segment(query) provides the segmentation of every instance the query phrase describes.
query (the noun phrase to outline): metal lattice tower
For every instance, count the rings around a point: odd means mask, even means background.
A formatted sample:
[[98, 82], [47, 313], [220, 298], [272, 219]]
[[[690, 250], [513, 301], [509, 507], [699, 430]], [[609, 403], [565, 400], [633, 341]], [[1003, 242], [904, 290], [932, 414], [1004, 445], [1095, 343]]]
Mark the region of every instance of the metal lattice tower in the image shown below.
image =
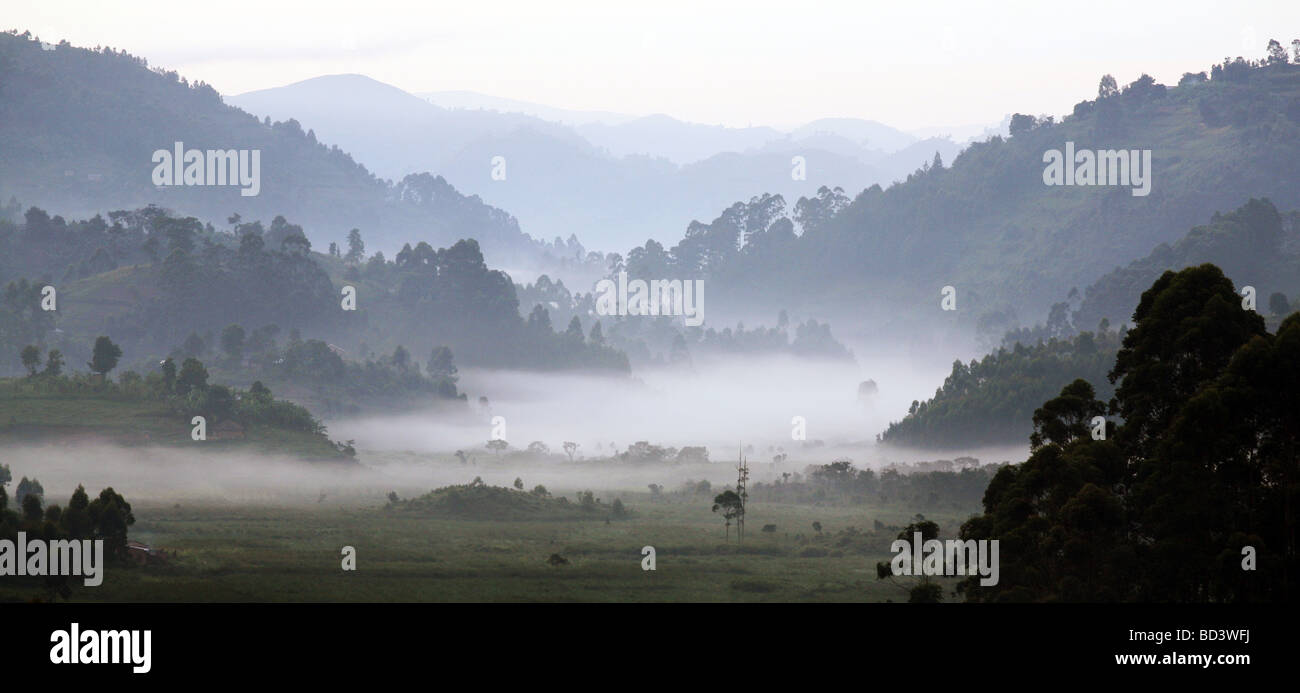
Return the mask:
[[738, 539], [743, 542], [744, 532], [744, 527], [745, 507], [747, 503], [747, 482], [749, 475], [749, 471], [748, 466], [743, 454], [743, 446], [739, 452], [739, 460], [737, 468], [738, 473], [737, 488], [737, 494], [740, 499], [740, 504], [737, 516]]

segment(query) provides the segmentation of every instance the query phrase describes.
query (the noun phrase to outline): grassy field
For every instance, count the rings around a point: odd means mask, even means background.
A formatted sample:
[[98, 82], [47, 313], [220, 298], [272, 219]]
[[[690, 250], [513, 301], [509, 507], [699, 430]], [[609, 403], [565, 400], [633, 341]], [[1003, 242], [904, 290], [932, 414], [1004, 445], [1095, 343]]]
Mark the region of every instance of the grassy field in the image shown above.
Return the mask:
[[[634, 516], [623, 520], [505, 522], [488, 520], [447, 520], [389, 511], [380, 500], [327, 503], [156, 505], [137, 499], [131, 538], [180, 554], [167, 565], [109, 567], [102, 587], [74, 589], [72, 601], [308, 601], [713, 601], [717, 602], [856, 601], [906, 601], [907, 578], [898, 583], [876, 578], [875, 562], [889, 559], [888, 547], [898, 530], [869, 533], [874, 520], [904, 526], [912, 515], [902, 510], [768, 505], [751, 507], [744, 547], [724, 540], [724, 526], [705, 498], [651, 500], [647, 494], [621, 496]], [[836, 549], [834, 536], [850, 526], [864, 531], [878, 548], [866, 555]], [[36, 589], [0, 582], [0, 600], [31, 599]], [[355, 547], [357, 570], [346, 572], [340, 567], [343, 546]], [[643, 571], [641, 548], [656, 547], [656, 571]], [[949, 535], [964, 517], [933, 517]], [[569, 563], [555, 567], [547, 563], [552, 554], [561, 554]], [[945, 599], [951, 601], [955, 579], [944, 579]], [[823, 525], [820, 540], [811, 527], [815, 520]], [[777, 532], [761, 533], [763, 524], [776, 524]]]
[[[173, 412], [162, 401], [125, 397], [116, 397], [94, 392], [40, 393], [22, 390], [20, 379], [0, 380], [0, 446], [36, 441], [56, 440], [62, 443], [103, 442], [129, 446], [151, 444], [179, 446], [198, 445], [191, 438], [191, 427], [187, 419]], [[307, 458], [338, 459], [338, 452], [326, 438], [299, 431], [254, 425], [248, 428], [243, 439], [219, 440], [212, 438], [201, 443], [208, 450], [252, 450], [260, 453], [289, 455]]]
[[[607, 462], [534, 462], [530, 471], [496, 456], [468, 466], [447, 455], [372, 455], [368, 466], [344, 461], [325, 437], [253, 425], [243, 440], [190, 441], [188, 423], [161, 402], [90, 391], [39, 393], [13, 380], [0, 383], [0, 463], [12, 463], [15, 476], [39, 476], [49, 490], [47, 503], [65, 503], [75, 485], [84, 482], [91, 494], [110, 484], [126, 495], [136, 520], [128, 537], [175, 555], [170, 560], [146, 565], [109, 565], [102, 586], [87, 589], [74, 579], [73, 601], [155, 602], [344, 601], [906, 601], [911, 580], [877, 580], [875, 564], [891, 557], [888, 547], [918, 509], [897, 505], [796, 504], [750, 501], [743, 546], [711, 509], [714, 490], [695, 494], [693, 483], [651, 496], [639, 474], [669, 486], [730, 468], [729, 464], [663, 467]], [[0, 578], [0, 602], [46, 597], [39, 583], [22, 578]], [[547, 484], [556, 498], [486, 485], [478, 475], [503, 485], [518, 474]], [[926, 513], [951, 537], [966, 517], [951, 500]], [[435, 486], [467, 483], [452, 495], [421, 496]], [[343, 547], [355, 547], [356, 571], [342, 570]], [[642, 570], [643, 546], [655, 547], [656, 570]], [[385, 496], [393, 488], [411, 502], [391, 505]], [[595, 487], [595, 503], [582, 504], [577, 493]], [[947, 600], [957, 580], [943, 580]], [[616, 497], [628, 513], [617, 517]]]

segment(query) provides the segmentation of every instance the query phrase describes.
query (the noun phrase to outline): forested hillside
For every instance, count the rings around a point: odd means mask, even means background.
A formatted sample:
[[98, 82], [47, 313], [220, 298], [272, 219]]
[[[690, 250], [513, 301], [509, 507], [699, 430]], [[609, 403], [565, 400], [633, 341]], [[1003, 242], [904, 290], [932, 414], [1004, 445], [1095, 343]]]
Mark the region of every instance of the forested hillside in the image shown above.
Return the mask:
[[[234, 214], [266, 220], [282, 213], [300, 222], [318, 246], [343, 237], [353, 227], [367, 232], [375, 249], [393, 248], [415, 237], [435, 245], [449, 245], [462, 238], [475, 237], [497, 263], [545, 264], [545, 248], [522, 232], [512, 215], [461, 194], [439, 175], [413, 175], [396, 182], [379, 179], [337, 146], [322, 142], [293, 119], [272, 123], [227, 105], [209, 84], [189, 82], [175, 72], [149, 67], [144, 59], [108, 48], [84, 49], [65, 43], [46, 47], [26, 34], [0, 33], [0, 180], [0, 198], [80, 217], [155, 204], [214, 223]], [[155, 186], [152, 181], [154, 151], [171, 150], [178, 141], [187, 149], [260, 150], [260, 192], [255, 196], [243, 196], [236, 186]]]
[[[417, 361], [439, 346], [450, 348], [461, 364], [536, 369], [591, 368], [627, 371], [627, 358], [612, 348], [553, 330], [546, 309], [536, 308], [526, 322], [520, 314], [514, 287], [506, 273], [488, 268], [475, 240], [463, 240], [439, 250], [423, 242], [387, 261], [381, 252], [367, 255], [360, 231], [351, 234], [346, 253], [335, 244], [328, 253], [314, 253], [302, 227], [277, 215], [269, 225], [234, 218], [222, 229], [153, 206], [72, 222], [30, 207], [17, 222], [0, 217], [0, 372], [19, 372], [18, 352], [27, 345], [60, 348], [73, 361], [83, 360], [94, 336], [107, 334], [123, 345], [129, 363], [170, 354], [192, 335], [214, 353], [220, 335], [233, 326], [274, 352], [274, 339], [300, 335], [300, 341], [321, 340], [356, 362], [388, 357], [401, 347]], [[45, 286], [54, 288], [52, 310], [43, 305]], [[342, 367], [316, 370], [316, 374], [338, 371]]]
[[[1096, 98], [1082, 101], [1062, 119], [1016, 115], [1009, 138], [995, 137], [967, 148], [952, 162], [935, 161], [897, 185], [835, 196], [830, 190], [787, 213], [784, 199], [757, 196], [709, 224], [693, 224], [682, 241], [669, 249], [650, 242], [628, 254], [647, 258], [681, 276], [714, 278], [713, 304], [735, 311], [778, 300], [792, 310], [814, 305], [832, 317], [849, 312], [873, 323], [917, 322], [937, 315], [939, 289], [951, 285], [959, 291], [955, 319], [972, 330], [981, 324], [994, 335], [1044, 319], [1049, 305], [1041, 296], [1063, 296], [1073, 287], [1086, 287], [1104, 274], [1183, 236], [1188, 228], [1221, 210], [1235, 209], [1253, 198], [1268, 198], [1280, 209], [1300, 208], [1300, 65], [1275, 60], [1267, 63], [1236, 58], [1199, 73], [1187, 73], [1177, 86], [1165, 86], [1146, 76], [1122, 87], [1104, 78]], [[1044, 184], [1045, 152], [1064, 149], [1068, 141], [1078, 150], [1151, 150], [1152, 163], [1150, 194], [1133, 195], [1133, 186], [1052, 186]]]
[[[1183, 602], [1283, 601], [1296, 595], [1299, 574], [1295, 512], [1300, 444], [1300, 316], [1291, 315], [1271, 334], [1259, 314], [1241, 308], [1234, 284], [1213, 264], [1165, 272], [1142, 294], [1111, 372], [1116, 394], [1108, 406], [1087, 381], [1074, 381], [1034, 412], [1030, 459], [998, 470], [984, 496], [984, 513], [963, 523], [960, 536], [966, 540], [1001, 539], [1003, 554], [1000, 583], [982, 590], [969, 578], [962, 587], [970, 601]], [[1108, 412], [1112, 415], [1106, 437], [1092, 435], [1092, 418]], [[1258, 555], [1258, 569], [1242, 570], [1243, 555]]]
[[924, 448], [959, 448], [972, 445], [1008, 444], [1022, 441], [1031, 434], [1033, 411], [1073, 380], [1081, 378], [1097, 384], [1099, 398], [1108, 399], [1113, 389], [1106, 379], [1124, 334], [1103, 325], [1099, 331], [1082, 333], [1071, 339], [1052, 339], [1031, 345], [1017, 343], [969, 363], [954, 362], [952, 371], [931, 400], [913, 402], [906, 416], [888, 427], [879, 437], [881, 441], [897, 445]]
[[[1300, 294], [1299, 213], [1280, 214], [1269, 201], [1252, 199], [1235, 211], [1214, 215], [1209, 224], [1196, 227], [1172, 246], [1163, 244], [1149, 256], [1105, 275], [1081, 295], [1076, 292], [1053, 306], [1046, 323], [1007, 332], [1001, 349], [967, 366], [959, 361], [932, 400], [916, 402], [903, 420], [891, 424], [880, 438], [889, 443], [930, 447], [958, 446], [967, 442], [997, 443], [1021, 440], [1030, 433], [1029, 412], [1076, 377], [1093, 383], [1101, 400], [1108, 400], [1113, 390], [1106, 376], [1143, 292], [1165, 273], [1212, 262], [1236, 282], [1238, 290], [1255, 287], [1255, 310], [1271, 325], [1277, 325], [1293, 311], [1292, 299]], [[1100, 325], [1099, 332], [1085, 331], [1088, 325]], [[1109, 329], [1110, 324], [1119, 326], [1119, 333]]]
[[1215, 214], [1208, 224], [1197, 226], [1173, 244], [1162, 244], [1146, 256], [1104, 275], [1085, 290], [1081, 304], [1072, 314], [1073, 325], [1092, 325], [1104, 318], [1127, 321], [1142, 292], [1164, 272], [1211, 262], [1219, 266], [1240, 285], [1255, 287], [1258, 310], [1280, 319], [1290, 312], [1291, 300], [1300, 296], [1300, 210], [1281, 214], [1269, 200], [1252, 199], [1243, 206], [1225, 214]]

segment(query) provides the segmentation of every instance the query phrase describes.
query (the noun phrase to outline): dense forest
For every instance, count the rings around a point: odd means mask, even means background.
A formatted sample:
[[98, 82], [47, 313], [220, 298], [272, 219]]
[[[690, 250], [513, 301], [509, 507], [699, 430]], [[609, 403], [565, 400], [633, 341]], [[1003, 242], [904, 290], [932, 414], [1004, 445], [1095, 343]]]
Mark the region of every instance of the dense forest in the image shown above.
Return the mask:
[[[1093, 384], [1081, 379], [1070, 384], [1033, 414], [1032, 454], [1026, 462], [999, 470], [984, 495], [984, 513], [963, 524], [962, 539], [999, 539], [1002, 547], [1001, 580], [996, 586], [977, 588], [967, 579], [966, 599], [982, 601], [1290, 601], [1300, 590], [1297, 508], [1300, 487], [1300, 314], [1287, 317], [1275, 334], [1268, 332], [1259, 313], [1242, 309], [1238, 293], [1219, 268], [1208, 264], [1164, 274], [1142, 295], [1108, 378], [1117, 387], [1109, 405], [1096, 397]], [[1113, 418], [1104, 437], [1093, 435], [1092, 418], [1107, 413]]]
[[[1009, 135], [971, 144], [948, 165], [939, 158], [888, 189], [874, 186], [851, 198], [842, 191], [828, 189], [800, 201], [790, 214], [780, 196], [763, 195], [735, 205], [711, 223], [692, 222], [684, 239], [670, 249], [652, 241], [627, 253], [628, 273], [662, 274], [666, 266], [677, 276], [711, 278], [713, 306], [739, 313], [749, 306], [778, 303], [800, 314], [816, 306], [822, 317], [858, 316], [873, 324], [933, 322], [941, 286], [957, 286], [960, 298], [954, 318], [972, 332], [981, 324], [993, 335], [1043, 319], [1047, 308], [1035, 297], [1061, 295], [1067, 286], [1086, 286], [1105, 273], [1178, 238], [1218, 210], [1234, 209], [1252, 198], [1267, 198], [1284, 210], [1300, 206], [1300, 66], [1284, 54], [1263, 60], [1229, 59], [1205, 73], [1188, 73], [1172, 88], [1144, 76], [1122, 87], [1107, 75], [1094, 98], [1080, 102], [1063, 118], [1016, 115]], [[1148, 196], [1133, 196], [1127, 186], [1044, 186], [1043, 154], [1068, 142], [1080, 149], [1144, 149], [1153, 152], [1153, 185]], [[1092, 327], [1103, 316], [1090, 314], [1085, 324]]]
[[[1214, 261], [1242, 283], [1256, 288], [1255, 307], [1268, 324], [1277, 325], [1296, 308], [1281, 287], [1297, 297], [1300, 288], [1300, 213], [1280, 214], [1269, 200], [1253, 199], [1234, 211], [1214, 215], [1209, 224], [1196, 227], [1172, 246], [1162, 245], [1150, 255], [1102, 277], [1081, 294], [1073, 290], [1065, 301], [1054, 304], [1045, 323], [1006, 332], [1000, 349], [967, 365], [956, 361], [950, 374], [931, 400], [914, 402], [907, 415], [878, 436], [883, 442], [920, 447], [959, 447], [965, 444], [1004, 443], [1024, 439], [1030, 432], [1029, 414], [1043, 401], [1078, 377], [1096, 384], [1098, 397], [1107, 401], [1113, 390], [1105, 378], [1127, 328], [1121, 321], [1118, 333], [1110, 329], [1111, 316], [1127, 322], [1144, 289], [1165, 272]], [[1095, 317], [1099, 326], [1096, 332], [1081, 332], [1079, 328]]]
[[967, 364], [955, 361], [951, 373], [929, 401], [913, 401], [906, 417], [890, 425], [878, 438], [882, 442], [903, 446], [930, 448], [960, 448], [965, 446], [1000, 444], [1022, 440], [1031, 433], [1031, 415], [1039, 405], [1075, 379], [1082, 378], [1103, 384], [1124, 336], [1103, 321], [1097, 332], [1085, 332], [1071, 338], [1053, 338], [1028, 346], [1018, 342]]
[[1145, 287], [1149, 287], [1163, 272], [1213, 262], [1241, 284], [1256, 287], [1258, 309], [1278, 320], [1291, 312], [1291, 298], [1300, 297], [1300, 210], [1281, 214], [1268, 199], [1252, 199], [1236, 210], [1223, 214], [1215, 213], [1208, 224], [1195, 227], [1185, 236], [1171, 245], [1163, 243], [1146, 256], [1104, 275], [1084, 290], [1081, 304], [1070, 314], [1073, 325], [1091, 325], [1102, 319], [1126, 320]]
[[[12, 469], [0, 463], [0, 540], [15, 542], [20, 531], [30, 539], [51, 542], [63, 540], [102, 540], [104, 544], [104, 559], [118, 567], [127, 561], [126, 548], [129, 527], [136, 522], [130, 503], [111, 487], [104, 488], [93, 500], [81, 485], [76, 488], [65, 507], [47, 502], [43, 488], [38, 480], [24, 477], [17, 484], [12, 502], [5, 487], [12, 481]], [[70, 597], [74, 587], [83, 584], [80, 579], [62, 575], [7, 578], [30, 584], [48, 597]]]
[[[0, 314], [0, 369], [18, 373], [17, 352], [28, 344], [55, 346], [77, 360], [87, 357], [88, 336], [112, 333], [135, 363], [169, 354], [195, 333], [209, 349], [216, 345], [216, 335], [234, 326], [255, 341], [249, 352], [272, 353], [276, 334], [343, 345], [331, 350], [362, 363], [402, 349], [422, 356], [439, 346], [448, 347], [463, 364], [542, 369], [577, 368], [628, 370], [626, 356], [607, 346], [553, 330], [546, 309], [535, 307], [526, 320], [520, 314], [514, 286], [505, 273], [488, 268], [474, 239], [436, 250], [424, 242], [388, 261], [380, 251], [367, 256], [361, 233], [355, 229], [323, 253], [315, 253], [302, 227], [277, 215], [268, 226], [232, 215], [223, 229], [153, 206], [70, 222], [32, 207], [18, 220], [0, 219]], [[55, 287], [53, 310], [42, 309], [44, 286]]]
[[[686, 326], [680, 316], [602, 316], [597, 314], [595, 293], [570, 292], [562, 280], [554, 280], [543, 274], [533, 283], [515, 286], [524, 310], [545, 310], [557, 323], [567, 323], [570, 329], [585, 332], [593, 342], [604, 343], [625, 353], [633, 365], [689, 364], [695, 356], [728, 356], [786, 354], [809, 358], [852, 360], [852, 352], [832, 335], [830, 324], [812, 318], [792, 322], [786, 310], [779, 311], [771, 328], [760, 325], [747, 328], [742, 320], [733, 327]], [[616, 257], [609, 276], [613, 280], [624, 268], [621, 257]], [[644, 274], [636, 276], [659, 278], [674, 276], [667, 274]]]

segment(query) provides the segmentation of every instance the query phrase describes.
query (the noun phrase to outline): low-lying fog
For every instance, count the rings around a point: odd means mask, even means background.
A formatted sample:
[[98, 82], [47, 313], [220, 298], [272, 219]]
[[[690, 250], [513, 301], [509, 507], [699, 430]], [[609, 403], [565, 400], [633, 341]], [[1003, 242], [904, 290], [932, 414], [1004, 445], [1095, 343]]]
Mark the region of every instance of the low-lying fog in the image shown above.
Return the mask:
[[[791, 454], [814, 445], [860, 447], [874, 442], [874, 435], [905, 413], [912, 400], [931, 394], [948, 370], [923, 372], [903, 363], [874, 360], [870, 369], [855, 363], [816, 361], [787, 356], [698, 359], [691, 368], [637, 368], [630, 378], [560, 373], [466, 370], [461, 373], [460, 388], [471, 396], [467, 417], [450, 417], [441, 409], [329, 422], [332, 437], [355, 439], [360, 449], [444, 452], [478, 450], [494, 435], [493, 418], [505, 429], [496, 431], [515, 449], [540, 440], [558, 452], [563, 441], [579, 442], [581, 456], [603, 456], [641, 440], [663, 446], [707, 446], [712, 453], [733, 456], [742, 445], [754, 445], [756, 455], [773, 445]], [[869, 378], [879, 386], [875, 395], [859, 398], [858, 385]], [[792, 437], [797, 427], [794, 417], [802, 417], [807, 445]], [[488, 397], [487, 407], [479, 405], [478, 396]]]
[[[935, 460], [970, 454], [984, 462], [1024, 459], [1025, 446], [941, 452], [908, 450], [875, 444], [875, 435], [905, 414], [912, 400], [929, 398], [952, 368], [943, 358], [918, 365], [915, 355], [876, 356], [863, 363], [808, 360], [785, 355], [697, 358], [690, 368], [638, 368], [631, 377], [473, 370], [461, 371], [460, 387], [471, 399], [462, 416], [450, 415], [442, 408], [329, 422], [331, 437], [354, 440], [368, 463], [383, 464], [462, 450], [480, 465], [499, 459], [484, 444], [497, 433], [515, 450], [522, 450], [535, 440], [546, 444], [553, 454], [561, 454], [564, 441], [579, 443], [575, 459], [608, 457], [641, 440], [664, 447], [705, 446], [713, 462], [734, 462], [743, 445], [751, 464], [770, 463], [776, 454], [785, 453], [784, 471], [801, 471], [806, 464], [849, 456], [858, 467], [880, 467], [891, 463]], [[859, 398], [859, 383], [875, 380], [876, 394]], [[804, 440], [796, 440], [796, 417], [801, 417]], [[478, 403], [478, 396], [488, 397], [487, 407]]]
[[[16, 477], [37, 477], [43, 484], [50, 502], [64, 503], [79, 482], [92, 493], [111, 485], [131, 499], [163, 501], [194, 499], [276, 503], [380, 502], [390, 489], [406, 497], [440, 486], [468, 482], [477, 476], [492, 485], [509, 485], [519, 476], [529, 489], [541, 483], [557, 494], [588, 488], [598, 491], [644, 491], [651, 482], [673, 489], [689, 479], [725, 484], [734, 482], [734, 461], [744, 445], [753, 482], [772, 481], [786, 472], [802, 472], [807, 465], [848, 456], [859, 468], [971, 456], [985, 463], [1024, 460], [1027, 446], [949, 451], [912, 450], [876, 445], [874, 436], [905, 413], [912, 400], [931, 396], [951, 367], [941, 359], [918, 364], [919, 357], [906, 355], [848, 362], [811, 361], [790, 356], [697, 358], [692, 368], [641, 368], [630, 377], [472, 370], [461, 371], [460, 387], [471, 396], [466, 406], [328, 421], [332, 440], [355, 440], [360, 465], [313, 464], [249, 453], [219, 453], [173, 448], [125, 448], [103, 445], [49, 445], [6, 448], [3, 455]], [[670, 447], [707, 446], [712, 464], [606, 464], [598, 461], [639, 441]], [[484, 445], [494, 434], [494, 416], [510, 449], [498, 455]], [[547, 444], [552, 456], [541, 458], [512, 455], [537, 440]], [[877, 382], [876, 394], [859, 399], [858, 385], [869, 378]], [[795, 416], [803, 418], [807, 441], [792, 440]], [[572, 464], [562, 455], [565, 440], [580, 444]], [[782, 451], [788, 458], [772, 461]]]

